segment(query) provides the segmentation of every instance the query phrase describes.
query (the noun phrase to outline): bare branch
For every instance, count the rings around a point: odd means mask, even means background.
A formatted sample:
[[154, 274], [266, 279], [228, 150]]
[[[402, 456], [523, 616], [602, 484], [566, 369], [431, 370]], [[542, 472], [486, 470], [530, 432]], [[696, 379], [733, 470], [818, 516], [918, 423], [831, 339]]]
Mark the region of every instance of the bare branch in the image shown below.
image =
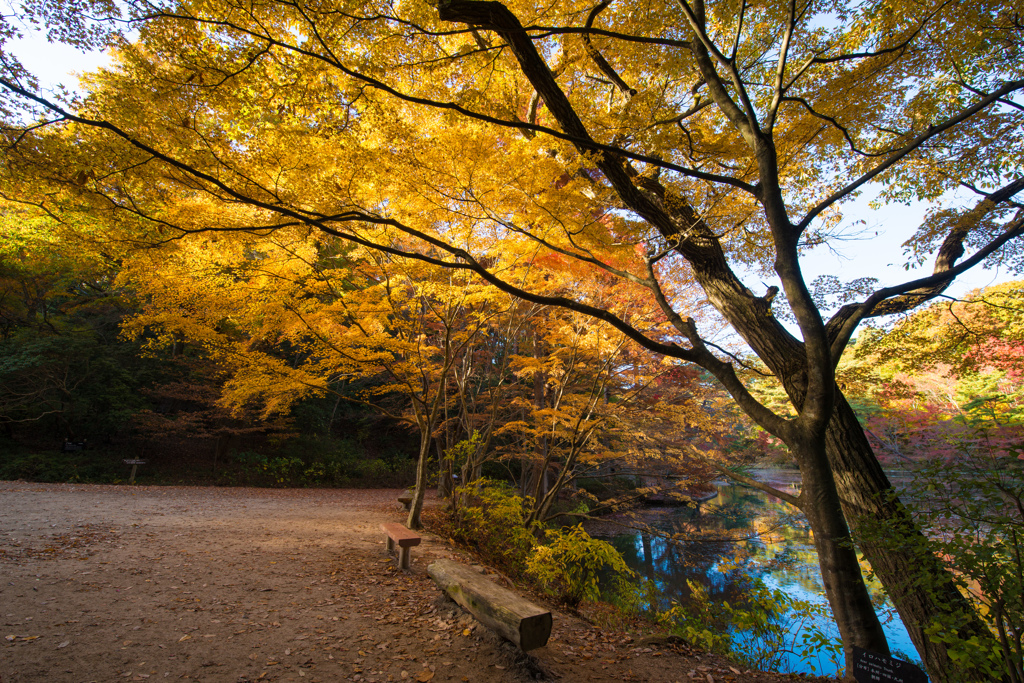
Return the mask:
[[781, 98], [782, 102], [793, 102], [801, 105], [813, 116], [827, 122], [841, 132], [851, 150], [856, 154], [867, 157], [875, 157], [884, 156], [890, 152], [870, 153], [859, 149], [846, 128], [835, 118], [817, 111], [813, 106], [802, 97], [785, 96]]
[[[757, 120], [756, 111], [752, 104], [741, 76], [735, 65], [719, 50], [705, 30], [702, 22], [686, 0], [677, 0], [698, 40], [694, 44], [694, 53], [701, 65], [701, 71], [712, 90], [716, 101], [733, 123], [738, 126], [749, 143], [753, 144], [760, 132], [760, 126]], [[725, 69], [743, 106], [742, 110], [734, 104], [719, 81], [720, 92], [716, 92], [714, 81], [720, 78], [709, 59], [701, 60], [702, 52], [715, 58]], [[726, 99], [736, 109], [722, 107]], [[745, 122], [744, 126], [739, 126], [741, 120]], [[703, 45], [703, 51], [697, 48]], [[738, 112], [741, 117], [737, 117]]]
[[[583, 33], [582, 36], [585, 49], [598, 68], [615, 86], [627, 99], [636, 95], [637, 91], [628, 85], [597, 49], [593, 46], [590, 33]], [[610, 5], [611, 0], [604, 0], [591, 10], [586, 21], [585, 28], [590, 29], [597, 16]]]
[[927, 130], [903, 147], [892, 152], [887, 159], [849, 184], [834, 193], [811, 209], [797, 227], [801, 233], [813, 219], [829, 207], [858, 189], [885, 171], [889, 169], [909, 154], [937, 136], [985, 109], [1008, 94], [1024, 88], [1024, 79], [1006, 83], [971, 106], [935, 125], [929, 126]]
[[796, 0], [790, 0], [787, 26], [783, 37], [776, 69], [773, 98], [767, 116], [766, 127], [770, 132], [773, 128], [784, 89], [784, 79], [790, 44], [796, 24]]
[[1019, 211], [1002, 233], [961, 263], [955, 263], [964, 253], [963, 243], [973, 226], [998, 205], [1005, 202], [1024, 189], [1024, 176], [988, 196], [953, 226], [939, 250], [932, 275], [876, 291], [863, 302], [842, 307], [826, 325], [833, 351], [833, 361], [837, 362], [857, 326], [866, 318], [905, 312], [941, 294], [958, 275], [977, 265], [1009, 241], [1024, 235], [1024, 210]]
[[729, 469], [724, 465], [713, 463], [717, 470], [724, 475], [744, 485], [758, 490], [780, 499], [801, 510], [804, 510], [804, 504], [802, 495], [798, 496], [793, 495], [775, 488], [766, 483], [757, 481], [738, 472]]

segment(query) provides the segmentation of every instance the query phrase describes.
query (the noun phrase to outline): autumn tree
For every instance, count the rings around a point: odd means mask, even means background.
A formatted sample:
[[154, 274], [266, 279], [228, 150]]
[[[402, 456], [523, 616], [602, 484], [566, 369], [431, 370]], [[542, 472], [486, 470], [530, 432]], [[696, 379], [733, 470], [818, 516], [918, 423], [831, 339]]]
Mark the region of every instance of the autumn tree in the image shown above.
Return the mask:
[[[167, 346], [182, 341], [198, 346], [228, 374], [220, 404], [236, 411], [257, 410], [264, 420], [287, 414], [294, 402], [312, 395], [334, 394], [343, 400], [367, 406], [415, 429], [420, 438], [415, 495], [408, 524], [418, 529], [433, 442], [449, 400], [446, 378], [491, 318], [503, 312], [495, 295], [508, 302], [508, 296], [465, 280], [464, 275], [417, 261], [349, 248], [330, 235], [314, 240], [305, 228], [259, 237], [192, 238], [139, 255], [127, 264], [122, 278], [133, 285], [145, 300], [144, 309], [127, 323], [127, 335], [149, 335], [149, 344]], [[360, 379], [371, 380], [360, 393], [345, 390], [342, 383]]]
[[[1019, 364], [1021, 344], [1021, 282], [1009, 282], [977, 291], [961, 299], [950, 298], [919, 309], [887, 329], [868, 328], [838, 368], [850, 394], [858, 398], [871, 444], [888, 465], [913, 475], [906, 489], [917, 518], [939, 542], [938, 556], [951, 566], [961, 591], [972, 600], [997, 640], [984, 647], [973, 641], [948, 642], [960, 659], [995, 680], [1024, 681], [1021, 600], [1022, 555], [1019, 531], [1024, 515], [1024, 459], [1020, 456], [1024, 434], [1024, 389]], [[884, 537], [885, 529], [873, 532]]]
[[992, 286], [972, 293], [961, 299], [948, 299], [917, 310], [888, 329], [866, 328], [839, 367], [841, 379], [861, 402], [868, 434], [877, 450], [893, 463], [907, 463], [945, 459], [954, 453], [1005, 456], [1018, 447], [1024, 426], [1024, 391], [1019, 362], [1024, 342], [1024, 311], [1021, 307], [1021, 281]]
[[[537, 312], [530, 323], [531, 334], [518, 355], [512, 356], [511, 369], [521, 383], [510, 407], [523, 410], [500, 428], [499, 435], [516, 434], [519, 438], [503, 449], [505, 457], [519, 458], [522, 472], [521, 489], [534, 503], [526, 524], [547, 522], [555, 514], [554, 503], [565, 488], [608, 468], [638, 476], [668, 474], [699, 479], [710, 471], [706, 461], [718, 460], [716, 449], [695, 450], [692, 443], [717, 430], [704, 404], [712, 392], [675, 361], [653, 358], [608, 324], [594, 321], [584, 314], [553, 306]], [[599, 271], [586, 274], [586, 268], [576, 268], [571, 283], [576, 292], [586, 290], [595, 299], [630, 299], [628, 288], [617, 287]], [[652, 326], [663, 319], [658, 310], [643, 307], [643, 298], [630, 300], [628, 307], [631, 322], [638, 326], [646, 316]], [[557, 266], [547, 269], [548, 274], [559, 272]]]
[[[849, 527], [869, 521], [913, 542], [922, 538], [888, 483], [853, 411], [835, 382], [835, 366], [861, 321], [907, 311], [937, 296], [964, 270], [998, 259], [1015, 264], [1024, 220], [1014, 199], [1021, 189], [1021, 19], [1011, 6], [995, 1], [921, 4], [776, 2], [547, 4], [462, 0], [417, 5], [262, 2], [140, 2], [128, 3], [139, 38], [117, 43], [117, 65], [90, 80], [88, 97], [72, 104], [39, 92], [13, 67], [0, 80], [12, 103], [7, 123], [6, 183], [24, 173], [36, 179], [25, 191], [38, 197], [47, 186], [77, 187], [82, 207], [156, 240], [197, 231], [243, 230], [264, 233], [304, 226], [380, 251], [464, 272], [533, 303], [563, 307], [608, 323], [653, 353], [698, 364], [717, 379], [749, 417], [786, 444], [801, 468], [802, 493], [780, 496], [805, 512], [812, 526], [825, 586], [850, 659], [853, 645], [889, 652], [860, 573]], [[849, 287], [850, 300], [826, 319], [800, 269], [805, 249], [835, 236], [843, 204], [873, 182], [883, 183], [883, 200], [937, 199], [953, 188], [966, 188], [975, 198], [932, 214], [907, 243], [911, 266], [932, 261], [933, 273], [897, 285]], [[866, 542], [861, 546], [894, 601], [934, 681], [965, 680], [927, 629], [941, 620], [962, 637], [986, 635], [939, 561]], [[501, 254], [542, 269], [549, 254], [586, 263], [645, 293], [674, 329], [633, 324], [620, 302], [594, 302], [583, 292], [541, 294], [507, 270]], [[782, 383], [796, 415], [773, 412], [748, 392], [731, 357], [711, 343], [710, 328], [675, 297], [683, 282], [699, 283], [709, 303]], [[43, 3], [44, 13], [73, 37], [94, 36], [60, 12], [78, 3]], [[782, 290], [745, 284], [738, 263], [775, 276]], [[780, 324], [772, 305], [789, 308], [797, 333]], [[925, 575], [935, 591], [911, 589]], [[230, 215], [203, 205], [231, 206]]]
[[[198, 348], [227, 375], [215, 404], [267, 420], [287, 415], [293, 403], [308, 396], [330, 394], [409, 424], [420, 436], [418, 483], [409, 524], [418, 524], [428, 464], [435, 444], [444, 476], [446, 461], [458, 456], [459, 481], [467, 485], [480, 477], [483, 464], [498, 459], [517, 461], [535, 505], [532, 515], [540, 522], [549, 518], [554, 501], [585, 463], [613, 457], [627, 458], [625, 442], [637, 435], [638, 425], [650, 425], [657, 401], [640, 398], [649, 384], [667, 371], [660, 363], [650, 370], [623, 352], [628, 340], [608, 325], [593, 325], [580, 313], [525, 304], [458, 272], [406, 258], [385, 256], [301, 229], [260, 236], [231, 234], [212, 238], [198, 234], [127, 258], [119, 280], [133, 289], [144, 303], [124, 328], [127, 336], [145, 339], [149, 349], [170, 349], [182, 344]], [[701, 412], [685, 408], [701, 401], [692, 396], [660, 419], [676, 424]], [[536, 269], [548, 289], [569, 287], [564, 279]], [[342, 385], [360, 379], [366, 387], [356, 394]], [[578, 271], [572, 286], [584, 286]], [[197, 412], [193, 421], [197, 428], [203, 425]]]

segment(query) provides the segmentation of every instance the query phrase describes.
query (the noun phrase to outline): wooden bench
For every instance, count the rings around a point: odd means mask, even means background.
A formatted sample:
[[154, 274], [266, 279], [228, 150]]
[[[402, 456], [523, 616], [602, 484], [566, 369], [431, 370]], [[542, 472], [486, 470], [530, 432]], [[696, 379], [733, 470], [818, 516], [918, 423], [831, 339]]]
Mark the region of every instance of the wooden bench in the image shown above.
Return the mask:
[[494, 583], [473, 569], [447, 559], [439, 559], [428, 566], [427, 572], [437, 585], [476, 619], [525, 651], [546, 645], [552, 629], [552, 616], [550, 612], [535, 605], [513, 592]]
[[382, 523], [381, 528], [387, 535], [387, 543], [386, 547], [388, 552], [394, 550], [396, 543], [398, 547], [398, 560], [400, 568], [406, 570], [410, 569], [410, 547], [421, 544], [421, 537], [401, 524], [395, 523]]

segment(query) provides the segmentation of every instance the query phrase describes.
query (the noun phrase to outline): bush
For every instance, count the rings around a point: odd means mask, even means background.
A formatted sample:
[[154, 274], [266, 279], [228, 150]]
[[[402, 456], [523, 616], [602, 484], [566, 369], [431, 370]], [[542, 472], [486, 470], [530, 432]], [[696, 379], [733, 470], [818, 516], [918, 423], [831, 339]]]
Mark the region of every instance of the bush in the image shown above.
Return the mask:
[[605, 594], [635, 613], [639, 598], [634, 573], [627, 567], [620, 553], [609, 543], [592, 538], [578, 525], [567, 530], [544, 530], [545, 544], [539, 546], [534, 530], [525, 526], [533, 500], [517, 495], [507, 483], [486, 479], [479, 480], [456, 489], [453, 499], [464, 502], [451, 512], [449, 532], [453, 539], [473, 547], [487, 561], [514, 575], [527, 577], [568, 605], [575, 607], [585, 601], [596, 602]]
[[1024, 683], [1024, 525], [1024, 462], [1019, 457], [959, 457], [945, 462], [933, 461], [918, 470], [917, 488], [927, 491], [926, 498], [915, 512], [935, 544], [929, 549], [945, 560], [955, 575], [959, 590], [970, 599], [992, 634], [992, 638], [962, 637], [957, 623], [932, 623], [925, 629], [932, 639], [945, 645], [951, 660], [965, 671], [983, 672], [992, 679]]
[[[658, 622], [697, 647], [735, 658], [746, 667], [763, 670], [782, 670], [786, 653], [792, 653], [808, 661], [826, 656], [838, 671], [841, 667], [844, 657], [841, 640], [826, 633], [816, 626], [817, 622], [832, 620], [827, 606], [795, 599], [779, 589], [769, 589], [756, 580], [739, 603], [714, 602], [701, 584], [687, 580], [691, 593], [686, 605], [675, 601], [669, 609], [657, 614]], [[789, 625], [800, 622], [806, 627], [798, 641]]]
[[241, 478], [246, 484], [255, 486], [328, 487], [369, 486], [401, 487], [414, 480], [415, 463], [394, 453], [384, 458], [367, 458], [358, 445], [351, 441], [299, 438], [282, 449], [278, 455], [270, 456], [255, 452], [237, 452], [232, 455], [241, 472]]
[[126, 475], [121, 461], [106, 453], [101, 452], [93, 453], [16, 452], [0, 454], [0, 480], [21, 480], [44, 482], [107, 483], [113, 483]]
[[536, 579], [544, 589], [555, 595], [566, 604], [574, 608], [584, 601], [596, 602], [602, 598], [601, 579], [611, 586], [611, 593], [622, 597], [635, 592], [635, 573], [628, 568], [621, 554], [610, 543], [592, 538], [579, 524], [567, 530], [547, 530], [545, 534], [547, 543], [536, 547], [530, 555], [526, 564], [526, 572]]
[[453, 513], [453, 538], [473, 547], [487, 560], [516, 575], [522, 575], [526, 567], [526, 559], [536, 542], [533, 533], [524, 525], [532, 505], [531, 501], [515, 494], [507, 483], [486, 479], [479, 479], [473, 483], [457, 488], [454, 497], [466, 502]]

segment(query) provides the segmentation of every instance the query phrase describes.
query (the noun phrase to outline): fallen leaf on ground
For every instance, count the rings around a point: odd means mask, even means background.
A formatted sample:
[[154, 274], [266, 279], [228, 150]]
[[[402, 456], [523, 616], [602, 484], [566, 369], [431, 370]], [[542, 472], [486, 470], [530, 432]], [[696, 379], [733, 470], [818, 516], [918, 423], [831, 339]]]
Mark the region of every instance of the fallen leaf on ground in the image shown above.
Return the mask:
[[421, 683], [425, 683], [431, 680], [434, 676], [434, 672], [429, 670], [425, 669], [418, 674], [416, 680]]
[[182, 642], [186, 640], [191, 639], [191, 635], [183, 635], [178, 641], [178, 642]]

